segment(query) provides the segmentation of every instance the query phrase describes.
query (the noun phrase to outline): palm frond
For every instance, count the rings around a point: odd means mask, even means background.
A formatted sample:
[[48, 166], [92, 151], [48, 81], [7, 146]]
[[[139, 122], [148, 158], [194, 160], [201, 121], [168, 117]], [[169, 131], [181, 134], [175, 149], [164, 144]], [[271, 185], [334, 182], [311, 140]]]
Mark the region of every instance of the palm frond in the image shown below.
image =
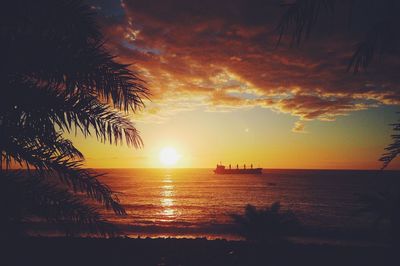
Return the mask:
[[[0, 146], [2, 150], [2, 156], [0, 159], [1, 162], [5, 161], [5, 169], [8, 169], [12, 160], [23, 166], [29, 167], [29, 164], [23, 165], [24, 159], [18, 152], [20, 149], [17, 147], [24, 147], [35, 152], [30, 155], [34, 157], [57, 156], [61, 156], [64, 158], [74, 160], [83, 160], [84, 158], [83, 154], [73, 145], [71, 141], [63, 138], [61, 133], [57, 132], [48, 132], [48, 135], [41, 132], [38, 133], [34, 127], [23, 127], [8, 123], [9, 121], [0, 125]], [[17, 150], [12, 149], [17, 148]]]
[[292, 38], [291, 43], [294, 44], [299, 45], [302, 41], [308, 37], [318, 18], [319, 17], [321, 8], [323, 8], [331, 12], [334, 8], [335, 0], [298, 0], [293, 3], [283, 4], [287, 9], [276, 29], [279, 35], [277, 44], [279, 45], [285, 33], [289, 31], [289, 29], [293, 27]]
[[395, 21], [390, 17], [385, 17], [373, 24], [366, 34], [366, 36], [364, 40], [358, 43], [351, 59], [348, 66], [348, 70], [353, 70], [354, 73], [358, 73], [361, 69], [366, 69], [377, 56], [380, 56], [388, 52], [399, 52], [398, 47], [400, 40], [398, 36], [399, 32], [396, 21]]
[[[61, 130], [69, 132], [75, 129], [80, 131], [86, 136], [91, 135], [92, 130], [100, 141], [118, 144], [124, 139], [127, 145], [137, 148], [141, 147], [143, 143], [135, 126], [128, 116], [117, 111], [101, 101], [94, 95], [83, 93], [70, 94], [62, 89], [45, 86], [27, 81], [16, 81], [9, 85], [10, 95], [6, 99], [0, 100], [3, 116], [6, 115], [3, 119], [25, 127], [30, 127], [38, 130], [37, 134], [52, 134], [56, 131], [55, 126], [58, 126]], [[20, 99], [20, 93], [22, 90], [25, 95], [24, 99]]]
[[[386, 147], [385, 149], [387, 152], [383, 154], [379, 160], [383, 163], [381, 169], [382, 170], [383, 170], [388, 167], [391, 162], [400, 154], [400, 134], [392, 134], [391, 137], [393, 142]], [[400, 123], [394, 123], [396, 124], [392, 124], [394, 132], [395, 131], [400, 131]]]
[[[7, 66], [6, 73], [11, 76], [18, 74], [18, 77], [27, 77], [32, 78], [39, 82], [45, 82], [62, 87], [70, 93], [78, 91], [93, 94], [104, 99], [112, 104], [115, 108], [134, 111], [144, 106], [142, 98], [147, 98], [149, 94], [144, 81], [132, 70], [130, 65], [118, 63], [113, 56], [104, 48], [103, 37], [95, 20], [93, 10], [81, 1], [27, 1], [15, 0], [11, 6], [13, 11], [11, 16], [9, 10], [3, 9], [1, 19], [2, 30], [0, 34], [5, 34], [1, 37], [5, 42], [2, 62]], [[24, 24], [20, 21], [30, 21]]]
[[[400, 9], [400, 4], [396, 1], [387, 0], [383, 1], [370, 0], [368, 1], [341, 1], [341, 4], [345, 4], [349, 12], [349, 24], [354, 12], [358, 9], [361, 13], [366, 10], [373, 12], [376, 17], [366, 22], [361, 22], [366, 31], [365, 38], [358, 42], [348, 65], [348, 71], [352, 70], [355, 73], [367, 68], [377, 55], [388, 53], [400, 53], [398, 48], [400, 42], [398, 24], [399, 24], [398, 13]], [[287, 9], [276, 29], [279, 35], [277, 44], [278, 46], [287, 32], [291, 31], [291, 44], [299, 45], [304, 40], [308, 37], [312, 29], [316, 24], [322, 9], [333, 14], [336, 0], [298, 0], [292, 3], [282, 5], [288, 8]]]
[[[91, 206], [68, 191], [59, 187], [54, 184], [47, 183], [45, 179], [35, 175], [27, 177], [22, 171], [10, 171], [6, 173], [2, 173], [0, 182], [6, 193], [1, 196], [9, 205], [9, 209], [14, 208], [27, 219], [31, 219], [37, 217], [45, 219], [46, 221], [59, 226], [69, 235], [83, 232], [105, 236], [115, 236], [118, 232], [115, 226], [107, 222], [94, 206]], [[7, 211], [6, 215], [13, 216], [15, 211], [11, 213]]]
[[107, 209], [111, 209], [117, 214], [122, 215], [126, 214], [124, 209], [120, 204], [118, 199], [114, 192], [109, 187], [98, 180], [102, 175], [91, 171], [87, 169], [82, 169], [82, 160], [71, 160], [69, 149], [65, 153], [61, 148], [56, 154], [52, 150], [38, 142], [32, 140], [28, 137], [20, 137], [18, 138], [12, 138], [7, 142], [3, 141], [2, 146], [3, 151], [2, 155], [7, 163], [13, 160], [23, 166], [30, 166], [34, 168], [42, 175], [52, 178], [56, 177], [71, 188], [76, 192], [83, 192], [89, 197], [103, 204]]
[[96, 95], [102, 99], [112, 103], [115, 108], [127, 111], [130, 109], [134, 111], [145, 106], [141, 98], [148, 98], [149, 93], [143, 80], [139, 78], [136, 74], [129, 69], [130, 65], [126, 64], [117, 63], [114, 59], [102, 46], [102, 44], [97, 44], [93, 47], [90, 47], [84, 51], [80, 51], [81, 55], [78, 56], [79, 62], [75, 60], [69, 64], [77, 64], [79, 67], [74, 66], [72, 71], [63, 71], [64, 74], [66, 87], [69, 92], [80, 91]]

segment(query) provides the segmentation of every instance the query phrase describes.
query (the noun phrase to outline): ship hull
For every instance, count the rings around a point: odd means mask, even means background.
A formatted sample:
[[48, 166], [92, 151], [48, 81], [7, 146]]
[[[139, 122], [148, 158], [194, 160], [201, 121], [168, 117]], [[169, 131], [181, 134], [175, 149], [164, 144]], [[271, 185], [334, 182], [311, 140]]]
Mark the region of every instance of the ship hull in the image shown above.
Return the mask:
[[216, 174], [262, 174], [262, 168], [255, 168], [251, 169], [215, 169], [214, 172]]

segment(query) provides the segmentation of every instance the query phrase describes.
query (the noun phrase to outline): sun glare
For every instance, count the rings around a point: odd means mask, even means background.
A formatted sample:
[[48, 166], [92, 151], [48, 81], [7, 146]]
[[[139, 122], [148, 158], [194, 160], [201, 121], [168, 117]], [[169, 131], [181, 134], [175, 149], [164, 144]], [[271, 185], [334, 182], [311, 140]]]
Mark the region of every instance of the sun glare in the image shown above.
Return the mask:
[[174, 148], [169, 147], [165, 147], [160, 151], [159, 156], [160, 162], [165, 166], [172, 166], [176, 164], [179, 161], [180, 157], [180, 156]]

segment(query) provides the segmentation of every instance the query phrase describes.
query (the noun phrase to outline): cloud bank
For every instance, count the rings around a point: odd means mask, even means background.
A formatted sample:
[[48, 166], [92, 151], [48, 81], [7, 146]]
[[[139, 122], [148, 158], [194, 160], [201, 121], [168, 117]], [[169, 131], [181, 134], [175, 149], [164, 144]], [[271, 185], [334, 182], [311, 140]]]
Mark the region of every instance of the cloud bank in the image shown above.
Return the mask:
[[[367, 72], [356, 75], [347, 71], [347, 64], [350, 59], [358, 37], [362, 35], [362, 28], [350, 32], [344, 31], [341, 24], [320, 25], [311, 39], [305, 42], [299, 47], [290, 47], [286, 42], [276, 48], [277, 36], [275, 29], [284, 10], [280, 5], [280, 1], [246, 1], [242, 0], [226, 1], [185, 1], [171, 0], [157, 1], [125, 0], [120, 2], [120, 13], [104, 17], [102, 24], [109, 48], [119, 55], [119, 60], [128, 63], [134, 63], [134, 67], [143, 76], [152, 92], [152, 102], [143, 115], [153, 121], [160, 121], [177, 112], [202, 108], [208, 111], [229, 111], [234, 109], [258, 107], [269, 108], [277, 112], [287, 113], [299, 118], [299, 122], [294, 125], [293, 131], [304, 131], [304, 121], [311, 120], [331, 121], [355, 111], [386, 105], [399, 104], [400, 64], [399, 58], [385, 58], [370, 67]], [[283, 35], [284, 41], [290, 37]]]

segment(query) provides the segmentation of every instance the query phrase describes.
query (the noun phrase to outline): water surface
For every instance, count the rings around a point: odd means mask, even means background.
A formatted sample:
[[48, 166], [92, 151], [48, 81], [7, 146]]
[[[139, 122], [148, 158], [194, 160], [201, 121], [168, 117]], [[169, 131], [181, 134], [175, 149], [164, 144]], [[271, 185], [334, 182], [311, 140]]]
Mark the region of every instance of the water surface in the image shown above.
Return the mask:
[[141, 236], [202, 237], [215, 238], [219, 237], [232, 239], [237, 237], [232, 233], [230, 213], [242, 213], [245, 205], [250, 204], [260, 207], [264, 207], [276, 201], [280, 201], [283, 208], [293, 210], [305, 226], [312, 228], [327, 229], [339, 229], [366, 228], [370, 226], [370, 221], [356, 212], [362, 207], [358, 199], [358, 194], [369, 193], [384, 189], [390, 181], [398, 176], [399, 172], [311, 170], [281, 170], [265, 169], [262, 175], [214, 175], [211, 169], [103, 169], [97, 171], [109, 173], [101, 179], [108, 184], [114, 190], [122, 193], [118, 196], [129, 214], [124, 217], [117, 217], [112, 214], [107, 214], [108, 218], [118, 223], [129, 236]]

